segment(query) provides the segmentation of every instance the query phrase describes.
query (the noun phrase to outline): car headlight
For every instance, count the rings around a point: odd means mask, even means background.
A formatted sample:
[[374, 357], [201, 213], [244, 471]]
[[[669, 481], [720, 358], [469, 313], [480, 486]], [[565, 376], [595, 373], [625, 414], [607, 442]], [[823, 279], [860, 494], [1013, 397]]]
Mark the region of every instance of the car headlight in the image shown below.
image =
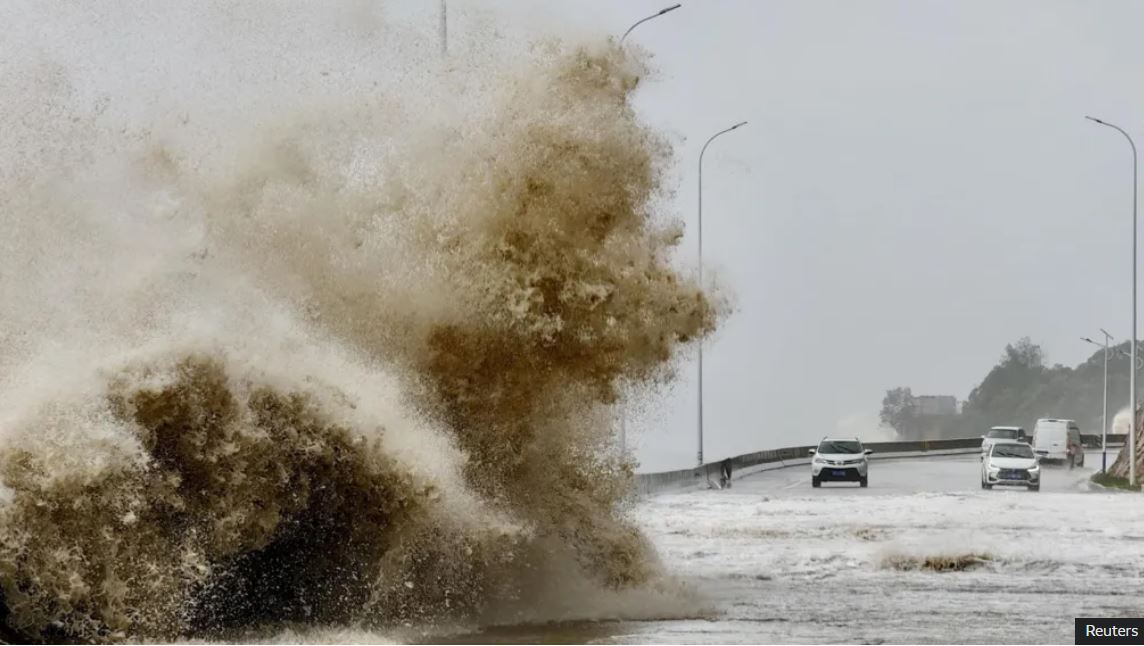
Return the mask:
[[999, 473], [1000, 469], [999, 467], [994, 466], [990, 465], [989, 467], [988, 465], [988, 471], [990, 474], [994, 474]]
[[1040, 468], [1039, 464], [1035, 464], [1027, 470], [1031, 473], [1033, 473], [1038, 472]]
[[825, 460], [819, 456], [815, 456], [813, 459], [813, 463], [818, 464], [824, 464]]

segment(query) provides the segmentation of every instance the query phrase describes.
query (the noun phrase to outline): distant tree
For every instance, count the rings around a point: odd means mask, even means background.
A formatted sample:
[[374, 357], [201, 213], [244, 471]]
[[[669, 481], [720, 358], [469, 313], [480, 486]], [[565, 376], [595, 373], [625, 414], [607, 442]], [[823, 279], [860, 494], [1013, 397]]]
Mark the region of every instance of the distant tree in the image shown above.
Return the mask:
[[999, 362], [987, 375], [980, 385], [971, 392], [968, 399], [969, 408], [978, 412], [987, 413], [998, 410], [1016, 411], [1020, 406], [1020, 402], [1027, 401], [1029, 393], [1038, 387], [1045, 371], [1043, 351], [1026, 336], [1013, 344], [1008, 344]]
[[901, 437], [908, 436], [917, 418], [916, 401], [909, 387], [900, 387], [889, 390], [883, 400], [880, 416], [882, 423], [894, 429]]
[[[962, 404], [960, 415], [928, 418], [919, 415], [910, 388], [888, 390], [882, 406], [882, 422], [895, 429], [899, 437], [913, 439], [936, 437], [975, 437], [993, 425], [1021, 425], [1030, 431], [1037, 418], [1054, 416], [1076, 419], [1085, 433], [1099, 433], [1103, 406], [1104, 349], [1098, 349], [1086, 360], [1074, 368], [1057, 364], [1047, 368], [1043, 350], [1026, 337], [1006, 346], [998, 361]], [[1108, 367], [1109, 416], [1120, 410], [1128, 397], [1129, 361], [1120, 354], [1130, 348], [1127, 342], [1111, 348]]]
[[1023, 337], [1014, 344], [1007, 345], [1001, 361], [1001, 365], [1018, 365], [1031, 370], [1042, 368], [1044, 364], [1044, 355], [1040, 346], [1032, 343], [1029, 337]]

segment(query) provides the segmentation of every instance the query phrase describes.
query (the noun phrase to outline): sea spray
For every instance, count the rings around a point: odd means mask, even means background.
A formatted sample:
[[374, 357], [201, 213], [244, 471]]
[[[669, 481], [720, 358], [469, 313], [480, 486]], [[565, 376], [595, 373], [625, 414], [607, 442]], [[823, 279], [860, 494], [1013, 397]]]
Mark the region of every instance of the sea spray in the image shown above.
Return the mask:
[[[1132, 428], [1131, 416], [1128, 407], [1124, 407], [1115, 414], [1112, 425], [1111, 433], [1125, 435], [1124, 445], [1117, 454], [1116, 458], [1109, 468], [1109, 472], [1114, 476], [1126, 479], [1130, 476], [1128, 442], [1128, 434]], [[1135, 444], [1138, 456], [1141, 454], [1141, 445], [1144, 440], [1144, 409], [1138, 408], [1135, 422]], [[1138, 457], [1136, 462], [1136, 472], [1138, 480], [1144, 476], [1144, 460]]]
[[[653, 385], [668, 378], [678, 347], [713, 330], [719, 308], [668, 263], [680, 229], [654, 213], [670, 150], [637, 119], [628, 102], [646, 69], [615, 46], [547, 43], [512, 64], [482, 60], [441, 75], [440, 88], [386, 83], [359, 101], [282, 97], [265, 119], [202, 126], [206, 148], [194, 136], [204, 105], [187, 105], [178, 123], [115, 123], [57, 67], [27, 66], [17, 99], [33, 107], [4, 165], [0, 218], [5, 234], [0, 273], [0, 578], [7, 630], [31, 639], [120, 640], [222, 635], [289, 624], [340, 625], [538, 620], [575, 617], [575, 601], [559, 597], [564, 584], [608, 594], [657, 586], [656, 556], [622, 511], [632, 467], [613, 453], [610, 412], [622, 383]], [[461, 109], [426, 110], [449, 91]]]

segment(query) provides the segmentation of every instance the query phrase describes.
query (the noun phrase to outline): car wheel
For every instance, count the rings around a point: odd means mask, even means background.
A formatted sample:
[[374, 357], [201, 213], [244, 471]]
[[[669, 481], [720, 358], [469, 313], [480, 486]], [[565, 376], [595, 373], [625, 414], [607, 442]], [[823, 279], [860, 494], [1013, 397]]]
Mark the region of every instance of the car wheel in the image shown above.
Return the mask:
[[1040, 488], [1039, 484], [1035, 486], [1031, 485], [1027, 489], [1031, 492], [1039, 492]]
[[816, 488], [820, 488], [821, 483], [820, 479], [817, 477], [812, 476], [812, 487]]
[[991, 490], [993, 486], [993, 485], [988, 483], [984, 481], [982, 481], [982, 486], [984, 489]]
[[860, 481], [860, 487], [865, 489], [868, 485], [868, 478], [866, 477], [861, 477], [859, 483]]

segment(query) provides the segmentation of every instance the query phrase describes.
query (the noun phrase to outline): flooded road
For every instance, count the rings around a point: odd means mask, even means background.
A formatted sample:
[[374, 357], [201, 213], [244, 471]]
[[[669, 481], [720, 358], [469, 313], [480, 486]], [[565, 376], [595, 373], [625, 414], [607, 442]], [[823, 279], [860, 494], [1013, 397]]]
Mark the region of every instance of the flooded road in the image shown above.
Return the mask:
[[869, 489], [843, 483], [811, 490], [807, 468], [797, 467], [751, 475], [725, 491], [696, 490], [651, 497], [640, 502], [635, 515], [658, 547], [668, 569], [698, 591], [705, 602], [692, 619], [571, 623], [495, 629], [445, 639], [458, 643], [641, 643], [664, 642], [703, 643], [1072, 643], [1074, 616], [1139, 616], [1144, 610], [1144, 511], [1135, 494], [1099, 490], [1086, 482], [1101, 455], [1089, 452], [1086, 469], [1046, 468], [1041, 492], [979, 488], [977, 456], [924, 460], [890, 460], [872, 464]]

